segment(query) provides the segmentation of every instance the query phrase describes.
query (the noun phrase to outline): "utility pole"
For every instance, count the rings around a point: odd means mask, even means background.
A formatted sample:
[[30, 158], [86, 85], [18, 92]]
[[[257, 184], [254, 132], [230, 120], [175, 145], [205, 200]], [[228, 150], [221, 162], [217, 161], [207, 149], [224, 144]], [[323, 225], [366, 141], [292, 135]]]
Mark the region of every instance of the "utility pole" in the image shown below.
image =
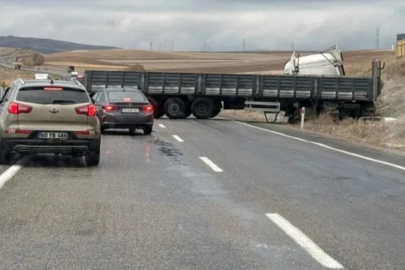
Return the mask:
[[150, 42], [150, 50], [152, 50], [152, 42]]
[[209, 43], [207, 43], [207, 51], [209, 52], [210, 51], [209, 48]]
[[204, 40], [204, 52], [206, 52], [206, 42]]
[[246, 49], [245, 42], [245, 37], [243, 40], [243, 50], [245, 53]]
[[376, 49], [379, 49], [379, 34], [380, 30], [378, 27], [376, 30]]
[[294, 53], [294, 42], [292, 42], [292, 50]]
[[172, 51], [174, 51], [174, 41], [172, 41]]
[[161, 43], [159, 43], [159, 51], [161, 51]]

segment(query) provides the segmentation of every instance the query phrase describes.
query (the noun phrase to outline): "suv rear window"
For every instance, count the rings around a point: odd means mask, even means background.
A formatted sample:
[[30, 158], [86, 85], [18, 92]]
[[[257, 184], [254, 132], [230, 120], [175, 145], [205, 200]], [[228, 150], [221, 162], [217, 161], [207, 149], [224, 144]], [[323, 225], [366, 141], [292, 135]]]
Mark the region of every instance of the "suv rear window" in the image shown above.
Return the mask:
[[108, 100], [111, 102], [120, 102], [125, 101], [128, 99], [131, 101], [146, 101], [146, 99], [143, 94], [133, 91], [107, 91], [108, 96]]
[[91, 102], [87, 94], [84, 90], [80, 89], [72, 88], [67, 88], [63, 87], [62, 90], [44, 90], [47, 88], [51, 88], [57, 89], [62, 87], [54, 86], [45, 86], [41, 87], [32, 87], [22, 88], [18, 91], [16, 100], [20, 101], [41, 104], [67, 104], [86, 103]]

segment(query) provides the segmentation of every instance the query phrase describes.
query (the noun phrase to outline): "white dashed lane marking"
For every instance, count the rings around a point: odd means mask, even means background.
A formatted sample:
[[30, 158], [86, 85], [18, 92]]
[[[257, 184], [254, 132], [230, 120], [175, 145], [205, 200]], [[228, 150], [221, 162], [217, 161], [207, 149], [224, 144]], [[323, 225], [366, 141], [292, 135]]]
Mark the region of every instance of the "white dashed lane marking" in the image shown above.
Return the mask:
[[178, 135], [173, 135], [174, 138], [179, 142], [184, 142], [183, 138], [182, 140]]
[[213, 171], [218, 172], [222, 172], [224, 171], [209, 159], [206, 157], [200, 157], [200, 159], [208, 165]]
[[4, 184], [14, 176], [23, 166], [27, 161], [28, 160], [26, 156], [25, 158], [20, 159], [15, 165], [13, 165], [10, 167], [0, 175], [0, 188], [2, 188]]
[[289, 236], [318, 262], [325, 267], [332, 269], [343, 269], [342, 265], [327, 254], [317, 245], [308, 237], [301, 231], [280, 215], [276, 213], [271, 213], [265, 215], [272, 221]]

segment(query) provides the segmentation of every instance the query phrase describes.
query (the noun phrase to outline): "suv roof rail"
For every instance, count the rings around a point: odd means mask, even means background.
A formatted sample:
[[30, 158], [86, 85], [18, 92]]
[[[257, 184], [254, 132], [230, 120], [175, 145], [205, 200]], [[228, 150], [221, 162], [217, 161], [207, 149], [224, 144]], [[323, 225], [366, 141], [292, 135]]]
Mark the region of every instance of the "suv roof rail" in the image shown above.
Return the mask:
[[79, 82], [81, 81], [75, 80], [73, 81], [79, 86], [85, 86]]
[[24, 80], [21, 78], [16, 79], [23, 85], [25, 84]]

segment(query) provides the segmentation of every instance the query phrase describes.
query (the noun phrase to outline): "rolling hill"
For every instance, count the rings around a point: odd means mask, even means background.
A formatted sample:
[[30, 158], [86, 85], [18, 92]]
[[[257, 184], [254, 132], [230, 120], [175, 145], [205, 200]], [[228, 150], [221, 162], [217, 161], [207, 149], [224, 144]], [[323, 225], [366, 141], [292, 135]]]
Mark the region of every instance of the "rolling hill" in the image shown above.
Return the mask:
[[70, 42], [49, 39], [35, 38], [28, 37], [6, 36], [0, 36], [0, 47], [15, 48], [19, 48], [27, 50], [31, 50], [36, 51], [47, 54], [48, 53], [55, 53], [68, 51], [75, 50], [90, 50], [111, 49], [115, 49], [118, 47], [106, 46], [99, 46], [82, 44]]

